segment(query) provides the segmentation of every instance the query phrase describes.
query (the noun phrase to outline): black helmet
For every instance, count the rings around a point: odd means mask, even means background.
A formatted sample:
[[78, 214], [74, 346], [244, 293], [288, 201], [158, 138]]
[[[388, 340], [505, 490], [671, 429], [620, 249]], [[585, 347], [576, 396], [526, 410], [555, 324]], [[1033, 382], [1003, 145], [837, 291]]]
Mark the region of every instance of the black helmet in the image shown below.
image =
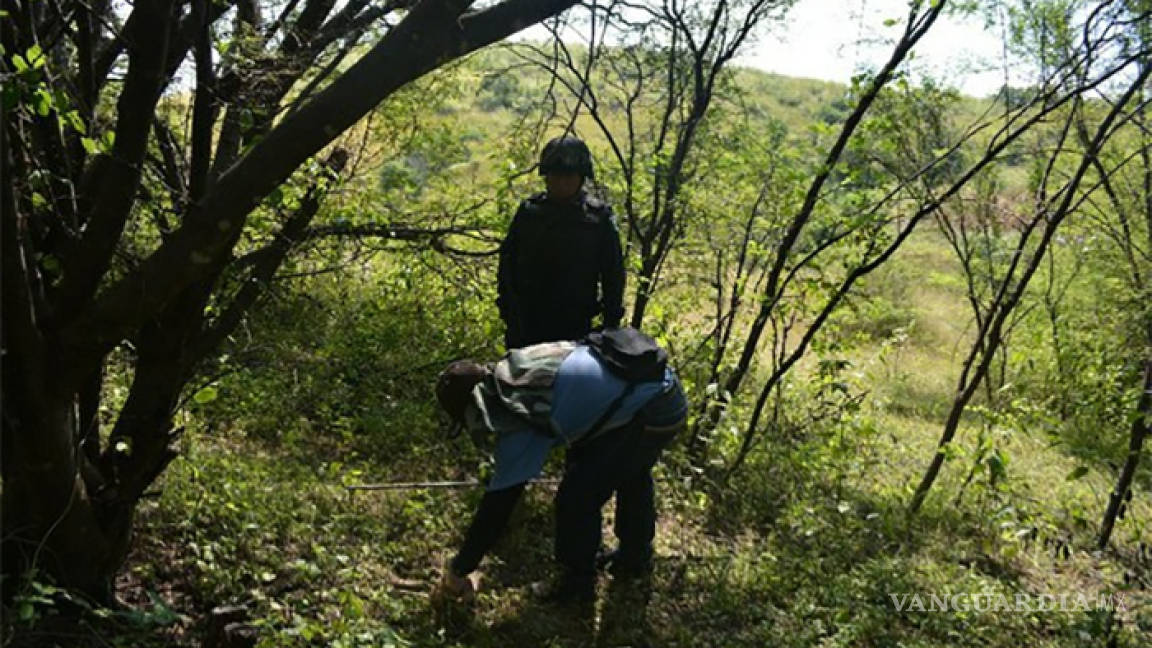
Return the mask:
[[540, 157], [539, 170], [540, 175], [547, 175], [553, 173], [576, 173], [588, 179], [594, 178], [592, 159], [591, 153], [588, 147], [581, 139], [570, 136], [562, 136], [550, 140], [544, 147]]

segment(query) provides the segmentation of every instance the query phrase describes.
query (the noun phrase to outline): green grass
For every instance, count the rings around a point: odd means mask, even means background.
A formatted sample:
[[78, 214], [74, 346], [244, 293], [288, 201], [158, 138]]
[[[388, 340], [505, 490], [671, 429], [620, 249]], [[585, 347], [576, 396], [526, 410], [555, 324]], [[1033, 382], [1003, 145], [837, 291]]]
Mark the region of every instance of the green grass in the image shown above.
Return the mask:
[[[142, 508], [138, 542], [121, 592], [145, 609], [155, 593], [177, 614], [119, 630], [124, 645], [197, 645], [208, 609], [219, 604], [247, 603], [265, 646], [965, 646], [1142, 646], [1152, 637], [1145, 521], [1152, 518], [1152, 502], [1139, 492], [1115, 533], [1115, 550], [1099, 553], [1092, 546], [1112, 477], [1097, 466], [1069, 480], [1081, 463], [1039, 431], [1000, 426], [985, 431], [986, 443], [1003, 457], [1004, 474], [995, 481], [976, 449], [984, 419], [969, 415], [960, 431], [954, 452], [920, 515], [910, 519], [904, 508], [936, 445], [970, 327], [943, 242], [926, 232], [876, 282], [878, 295], [911, 305], [911, 322], [898, 337], [875, 339], [854, 351], [852, 383], [871, 392], [865, 408], [841, 423], [798, 429], [766, 440], [726, 490], [711, 494], [690, 490], [668, 470], [660, 471], [661, 512], [656, 569], [650, 583], [621, 586], [605, 576], [592, 617], [559, 612], [532, 600], [527, 586], [551, 576], [551, 491], [531, 489], [505, 538], [483, 566], [484, 587], [471, 608], [435, 608], [426, 597], [442, 561], [452, 553], [480, 494], [468, 491], [416, 491], [346, 495], [345, 481], [468, 476], [479, 458], [464, 443], [441, 440], [426, 407], [395, 408], [364, 430], [338, 436], [321, 421], [300, 422], [307, 434], [276, 435], [260, 428], [191, 435], [188, 448], [160, 483], [163, 495]], [[915, 593], [924, 596], [1015, 596], [1121, 594], [1127, 610], [1014, 613], [976, 610], [941, 612], [897, 611], [892, 597]]]
[[[882, 414], [868, 431], [837, 452], [810, 452], [838, 441], [820, 438], [770, 444], [777, 458], [759, 460], [719, 499], [700, 498], [665, 477], [656, 574], [649, 586], [620, 587], [605, 578], [595, 619], [557, 612], [530, 599], [526, 586], [550, 575], [551, 518], [548, 489], [532, 491], [516, 517], [512, 531], [484, 566], [486, 586], [471, 610], [435, 610], [425, 597], [438, 563], [450, 553], [478, 496], [473, 492], [427, 491], [346, 496], [340, 484], [350, 466], [308, 465], [248, 439], [193, 437], [190, 452], [164, 477], [162, 496], [141, 511], [140, 537], [122, 593], [137, 604], [156, 591], [179, 613], [159, 640], [155, 628], [140, 628], [157, 645], [194, 645], [204, 613], [215, 604], [246, 603], [264, 634], [263, 645], [437, 645], [868, 646], [1103, 645], [1105, 616], [1093, 613], [896, 613], [890, 595], [913, 592], [955, 595], [1125, 592], [1125, 573], [1135, 568], [1121, 556], [1098, 556], [1087, 550], [1091, 530], [1073, 534], [1070, 558], [1053, 543], [1059, 517], [1077, 506], [1098, 513], [1092, 494], [1105, 485], [1097, 474], [1072, 483], [1063, 479], [1073, 465], [1022, 437], [1006, 444], [1014, 459], [1007, 489], [972, 488], [961, 506], [950, 505], [960, 478], [951, 466], [919, 518], [906, 519], [907, 485], [929, 455], [936, 426], [920, 420]], [[1152, 627], [1148, 599], [1125, 614], [1114, 645], [1140, 645]], [[388, 463], [378, 458], [355, 465], [365, 479], [388, 476]], [[145, 645], [136, 635], [124, 645]], [[1147, 501], [1136, 514], [1147, 519]]]

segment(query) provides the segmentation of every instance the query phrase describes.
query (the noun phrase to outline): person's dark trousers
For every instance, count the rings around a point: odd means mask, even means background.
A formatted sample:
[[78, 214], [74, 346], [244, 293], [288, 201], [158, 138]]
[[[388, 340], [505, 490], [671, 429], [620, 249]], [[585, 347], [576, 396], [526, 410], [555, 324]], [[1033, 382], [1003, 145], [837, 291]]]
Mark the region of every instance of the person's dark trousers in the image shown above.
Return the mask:
[[620, 542], [621, 556], [630, 560], [645, 560], [651, 555], [656, 516], [651, 471], [661, 452], [673, 437], [672, 433], [651, 434], [635, 426], [626, 426], [570, 448], [567, 453], [564, 475], [556, 497], [556, 523], [555, 556], [564, 571], [564, 578], [590, 587], [595, 580], [595, 559], [600, 543], [602, 518], [600, 510], [613, 493], [617, 493], [617, 517], [615, 531]]
[[653, 552], [652, 543], [655, 536], [655, 492], [653, 479], [649, 469], [624, 481], [616, 490], [616, 513], [614, 525], [614, 532], [618, 540], [619, 544], [614, 560], [614, 569], [632, 569], [639, 570], [651, 560]]

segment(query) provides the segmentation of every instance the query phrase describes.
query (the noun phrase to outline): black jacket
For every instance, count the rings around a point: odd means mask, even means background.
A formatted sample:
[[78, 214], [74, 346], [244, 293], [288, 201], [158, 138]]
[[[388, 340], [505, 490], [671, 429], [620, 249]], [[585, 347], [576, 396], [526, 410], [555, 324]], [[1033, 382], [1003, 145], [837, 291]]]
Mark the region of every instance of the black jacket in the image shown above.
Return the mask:
[[497, 305], [508, 330], [506, 344], [510, 348], [546, 341], [581, 338], [590, 331], [592, 317], [602, 313], [604, 326], [617, 326], [623, 316], [623, 294], [625, 277], [619, 236], [610, 207], [582, 191], [569, 201], [549, 201], [544, 194], [537, 194], [521, 203], [500, 249]]

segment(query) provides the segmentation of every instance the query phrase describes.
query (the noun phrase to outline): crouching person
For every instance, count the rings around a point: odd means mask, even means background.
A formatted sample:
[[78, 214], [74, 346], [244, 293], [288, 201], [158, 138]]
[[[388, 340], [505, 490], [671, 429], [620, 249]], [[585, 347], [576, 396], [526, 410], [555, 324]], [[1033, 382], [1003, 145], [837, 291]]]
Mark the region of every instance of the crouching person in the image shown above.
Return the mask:
[[487, 366], [470, 361], [453, 362], [437, 379], [436, 398], [449, 415], [479, 442], [494, 441], [494, 471], [460, 549], [446, 566], [438, 594], [462, 597], [470, 596], [474, 583], [469, 577], [500, 536], [527, 482], [539, 474], [551, 449], [562, 446], [567, 450], [563, 477], [555, 499], [556, 521], [555, 554], [562, 575], [546, 595], [553, 602], [590, 602], [595, 598], [596, 564], [601, 534], [601, 508], [614, 493], [616, 497], [615, 533], [620, 547], [611, 553], [612, 573], [618, 577], [643, 573], [650, 569], [656, 518], [651, 470], [663, 449], [684, 426], [687, 406], [676, 372], [666, 366], [666, 354], [649, 338], [629, 327], [591, 335], [583, 342], [549, 342], [511, 351], [496, 364]]

